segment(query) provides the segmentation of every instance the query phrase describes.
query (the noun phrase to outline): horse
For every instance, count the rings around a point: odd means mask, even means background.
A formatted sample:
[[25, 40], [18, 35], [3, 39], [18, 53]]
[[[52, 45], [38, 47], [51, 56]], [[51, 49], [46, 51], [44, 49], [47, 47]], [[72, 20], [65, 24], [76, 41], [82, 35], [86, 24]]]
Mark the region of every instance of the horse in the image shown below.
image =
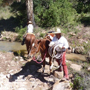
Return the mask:
[[27, 33], [25, 40], [26, 48], [29, 56], [29, 53], [32, 47], [32, 45], [35, 39], [35, 35], [32, 33]]
[[36, 55], [39, 51], [41, 55], [41, 57], [43, 60], [42, 64], [43, 62], [43, 65], [42, 73], [44, 73], [45, 67], [45, 57], [48, 57], [49, 58], [50, 72], [51, 73], [52, 66], [50, 65], [52, 65], [51, 61], [52, 57], [49, 55], [48, 50], [50, 41], [51, 40], [47, 39], [43, 38], [45, 39], [39, 39], [41, 40], [36, 39], [33, 44], [31, 50], [29, 54], [31, 57], [32, 59], [35, 55], [35, 53]]
[[54, 33], [53, 32], [55, 31], [49, 31], [45, 36], [45, 38], [50, 40], [51, 42], [54, 36]]
[[45, 67], [45, 57], [48, 57], [49, 58], [50, 72], [51, 74], [52, 65], [51, 61], [52, 57], [49, 55], [48, 51], [50, 40], [51, 42], [54, 36], [53, 32], [52, 34], [53, 31], [49, 31], [51, 32], [48, 32], [44, 38], [39, 40], [38, 39], [34, 40], [34, 41], [32, 45], [31, 52], [30, 50], [29, 56], [32, 57], [39, 52], [41, 53], [41, 57], [43, 60], [43, 68], [42, 73], [44, 73]]

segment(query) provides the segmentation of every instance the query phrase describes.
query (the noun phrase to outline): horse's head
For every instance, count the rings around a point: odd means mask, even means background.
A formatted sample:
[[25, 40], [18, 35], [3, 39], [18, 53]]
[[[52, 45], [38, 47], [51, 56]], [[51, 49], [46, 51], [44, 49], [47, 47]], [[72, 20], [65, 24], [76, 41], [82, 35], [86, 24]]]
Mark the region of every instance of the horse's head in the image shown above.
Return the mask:
[[29, 56], [32, 57], [36, 55], [36, 53], [40, 52], [41, 54], [45, 54], [46, 52], [47, 51], [48, 51], [50, 41], [47, 39], [42, 39], [38, 40], [36, 39], [32, 45], [32, 47], [30, 51]]
[[50, 33], [46, 34], [45, 38], [50, 40], [51, 42], [54, 36], [54, 34], [53, 33]]
[[40, 44], [41, 40], [37, 40], [37, 39], [33, 42], [32, 47], [29, 53], [29, 56], [32, 57], [37, 53], [40, 51]]

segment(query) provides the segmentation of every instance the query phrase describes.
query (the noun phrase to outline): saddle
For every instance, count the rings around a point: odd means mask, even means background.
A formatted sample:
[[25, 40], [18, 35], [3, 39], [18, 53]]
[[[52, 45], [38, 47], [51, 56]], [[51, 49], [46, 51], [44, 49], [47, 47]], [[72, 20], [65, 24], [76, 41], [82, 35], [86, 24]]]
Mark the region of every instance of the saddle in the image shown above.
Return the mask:
[[33, 33], [28, 33], [26, 34], [31, 34], [36, 35]]

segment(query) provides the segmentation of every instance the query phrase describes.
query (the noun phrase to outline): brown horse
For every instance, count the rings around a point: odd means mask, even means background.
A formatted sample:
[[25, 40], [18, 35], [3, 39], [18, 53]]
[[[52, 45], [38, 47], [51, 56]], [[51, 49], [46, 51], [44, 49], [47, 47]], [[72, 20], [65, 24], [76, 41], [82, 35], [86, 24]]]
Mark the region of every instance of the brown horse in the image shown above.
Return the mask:
[[[36, 41], [33, 43], [30, 53], [29, 54], [32, 58], [36, 53], [40, 52], [41, 53], [41, 57], [43, 61], [43, 72], [42, 70], [43, 74], [45, 69], [45, 58], [44, 57], [49, 57], [49, 61], [50, 69], [50, 74], [51, 72], [52, 66], [51, 59], [52, 59], [48, 52], [49, 45], [50, 41], [49, 39], [42, 39], [38, 40], [34, 40]], [[46, 56], [45, 55], [46, 53]], [[44, 59], [44, 60], [43, 60], [43, 59]]]
[[32, 47], [32, 45], [35, 39], [35, 35], [33, 33], [31, 34], [28, 33], [26, 36], [25, 40], [26, 46], [28, 53], [29, 56], [29, 53]]

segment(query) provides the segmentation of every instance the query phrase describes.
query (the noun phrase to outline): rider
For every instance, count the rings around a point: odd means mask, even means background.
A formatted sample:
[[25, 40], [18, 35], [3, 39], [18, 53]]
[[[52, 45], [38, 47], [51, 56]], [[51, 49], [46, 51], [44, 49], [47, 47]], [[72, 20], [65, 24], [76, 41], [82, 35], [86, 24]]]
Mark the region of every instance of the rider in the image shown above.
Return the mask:
[[[56, 60], [60, 66], [60, 62], [62, 61], [62, 65], [64, 73], [64, 77], [65, 79], [69, 79], [67, 66], [65, 60], [66, 62], [66, 56], [65, 58], [66, 53], [66, 49], [68, 49], [69, 45], [68, 46], [68, 42], [65, 37], [61, 35], [61, 32], [59, 28], [58, 27], [56, 32], [54, 32], [55, 36], [54, 36], [52, 41], [50, 42], [49, 46], [52, 47], [56, 45], [57, 45], [64, 50], [63, 54], [62, 59], [56, 59]], [[59, 68], [60, 70], [62, 69], [60, 68]], [[60, 61], [59, 62], [59, 60], [60, 60]]]
[[22, 43], [20, 44], [23, 45], [24, 45], [25, 40], [27, 33], [33, 33], [33, 27], [34, 29], [32, 22], [31, 21], [28, 21], [27, 25], [28, 24], [26, 33], [24, 34]]

